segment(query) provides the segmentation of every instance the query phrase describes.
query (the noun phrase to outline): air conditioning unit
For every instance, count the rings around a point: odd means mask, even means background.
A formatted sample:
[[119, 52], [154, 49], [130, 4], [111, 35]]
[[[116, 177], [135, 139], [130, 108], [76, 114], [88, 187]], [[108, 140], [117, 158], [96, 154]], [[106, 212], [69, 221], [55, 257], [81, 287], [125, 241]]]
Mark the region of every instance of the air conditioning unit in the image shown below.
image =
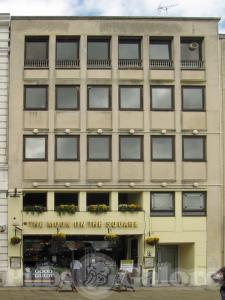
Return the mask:
[[198, 47], [199, 46], [197, 42], [193, 42], [189, 44], [189, 49], [192, 50], [196, 50]]
[[2, 272], [1, 270], [0, 275], [0, 287], [1, 287], [5, 286], [6, 282], [6, 272]]

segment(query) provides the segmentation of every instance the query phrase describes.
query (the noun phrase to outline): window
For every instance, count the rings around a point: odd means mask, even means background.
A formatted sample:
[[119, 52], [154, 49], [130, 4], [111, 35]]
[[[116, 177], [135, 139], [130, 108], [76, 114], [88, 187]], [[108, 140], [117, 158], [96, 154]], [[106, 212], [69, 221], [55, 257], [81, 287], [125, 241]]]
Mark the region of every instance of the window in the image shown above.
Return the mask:
[[204, 87], [200, 86], [183, 86], [182, 89], [182, 110], [185, 111], [204, 111], [205, 107], [204, 91]]
[[91, 68], [107, 68], [111, 66], [110, 59], [110, 39], [108, 38], [88, 38], [88, 67]]
[[75, 160], [79, 160], [79, 137], [77, 136], [56, 136], [56, 148], [55, 146], [56, 152], [56, 160], [70, 160], [68, 161]]
[[171, 68], [173, 65], [171, 58], [171, 40], [169, 39], [161, 40], [163, 39], [152, 39], [151, 37], [150, 42], [150, 64], [151, 68], [160, 69], [164, 69]]
[[79, 68], [79, 38], [77, 37], [73, 37], [67, 36], [65, 37], [57, 37], [56, 42], [56, 67], [59, 68]]
[[91, 161], [107, 161], [111, 160], [111, 136], [88, 136], [88, 160]]
[[120, 110], [141, 110], [143, 106], [142, 101], [142, 87], [140, 86], [120, 86], [120, 91], [119, 98], [120, 104], [119, 102]]
[[122, 68], [138, 68], [142, 67], [141, 54], [141, 39], [139, 38], [119, 38], [119, 67]]
[[40, 209], [40, 210], [44, 211], [47, 210], [47, 193], [26, 193], [25, 191], [23, 198], [23, 210], [26, 211], [31, 211], [31, 213], [33, 209], [38, 206]]
[[56, 109], [59, 110], [78, 110], [79, 108], [79, 86], [66, 85], [64, 86], [56, 86]]
[[32, 85], [34, 86], [25, 86], [24, 89], [24, 109], [27, 110], [46, 110], [48, 106], [48, 87], [46, 86], [36, 86]]
[[47, 160], [47, 136], [42, 136], [38, 135], [40, 136], [24, 136], [24, 160], [36, 161], [42, 161]]
[[[92, 211], [94, 210], [90, 210], [90, 207], [102, 205], [104, 206], [106, 211], [110, 210], [109, 209], [110, 193], [89, 193], [88, 191], [86, 199], [87, 210]], [[99, 210], [95, 211], [98, 212], [98, 211]], [[99, 212], [101, 212], [100, 210]], [[103, 210], [102, 211], [103, 213]]]
[[194, 137], [190, 136], [186, 136], [184, 137], [183, 138], [183, 160], [186, 161], [205, 161], [206, 159], [206, 152], [205, 145], [206, 137], [204, 136], [200, 136]]
[[201, 38], [195, 39], [197, 38], [181, 38], [181, 62], [182, 68], [189, 69], [196, 69], [203, 68], [202, 53], [202, 40]]
[[119, 156], [121, 161], [139, 161], [143, 160], [143, 137], [141, 136], [120, 136], [120, 147], [119, 152], [120, 150]]
[[151, 86], [151, 110], [156, 111], [170, 111], [174, 109], [174, 88], [171, 86]]
[[111, 108], [111, 87], [109, 86], [88, 86], [88, 109], [91, 110], [110, 110]]
[[183, 192], [182, 194], [182, 198], [183, 216], [205, 216], [206, 214], [206, 193], [204, 192]]
[[174, 193], [170, 192], [154, 192], [152, 193], [151, 194], [151, 216], [174, 216], [175, 214], [175, 208], [174, 197]]
[[56, 208], [61, 205], [73, 205], [78, 206], [78, 193], [68, 192], [58, 192], [56, 193], [55, 194], [54, 200], [55, 204], [55, 208]]
[[151, 139], [151, 160], [154, 161], [173, 161], [175, 160], [174, 141], [174, 136], [152, 136]]
[[48, 37], [44, 36], [45, 37], [26, 37], [25, 40], [25, 62], [24, 64], [26, 68], [47, 68], [48, 66]]

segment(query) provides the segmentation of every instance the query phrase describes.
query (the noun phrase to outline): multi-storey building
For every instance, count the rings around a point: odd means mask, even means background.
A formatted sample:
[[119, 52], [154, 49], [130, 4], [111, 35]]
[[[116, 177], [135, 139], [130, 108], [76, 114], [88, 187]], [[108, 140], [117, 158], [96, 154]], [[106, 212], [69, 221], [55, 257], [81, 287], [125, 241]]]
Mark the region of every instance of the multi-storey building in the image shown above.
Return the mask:
[[[153, 283], [186, 282], [196, 285], [209, 284], [208, 273], [222, 265], [223, 253], [222, 225], [223, 221], [223, 197], [221, 115], [222, 106], [219, 87], [219, 67], [218, 18], [150, 18], [98, 17], [13, 17], [11, 23], [9, 147], [9, 252], [11, 285], [44, 284], [40, 263], [49, 265], [46, 285], [52, 281], [50, 266], [68, 267], [72, 252], [77, 260], [85, 253], [96, 252], [107, 253], [119, 264], [121, 259], [132, 259], [137, 270], [141, 270], [142, 284], [148, 284], [153, 273]], [[52, 250], [52, 235], [58, 231], [66, 234], [67, 246], [57, 253]], [[104, 241], [108, 233], [116, 234], [119, 239], [115, 242]], [[153, 246], [148, 244], [149, 237], [159, 237], [159, 243]], [[16, 236], [19, 243], [12, 246]]]
[[7, 126], [8, 114], [8, 68], [9, 33], [9, 26], [10, 18], [9, 14], [0, 14], [0, 286], [5, 285], [7, 280], [8, 258], [8, 253], [7, 222], [7, 203], [8, 181], [8, 174], [7, 151], [7, 132], [8, 124]]

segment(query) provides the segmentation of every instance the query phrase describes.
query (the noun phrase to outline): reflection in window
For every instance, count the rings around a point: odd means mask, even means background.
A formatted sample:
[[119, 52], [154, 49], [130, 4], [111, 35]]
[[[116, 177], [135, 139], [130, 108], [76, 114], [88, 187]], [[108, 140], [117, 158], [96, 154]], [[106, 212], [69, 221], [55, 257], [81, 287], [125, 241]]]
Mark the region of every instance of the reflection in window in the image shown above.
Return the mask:
[[142, 107], [142, 87], [138, 86], [120, 86], [120, 109], [123, 110], [140, 110]]
[[110, 67], [110, 40], [107, 38], [101, 38], [97, 39], [93, 38], [89, 38], [88, 41], [88, 67], [93, 68], [105, 68]]
[[151, 193], [151, 216], [164, 216], [162, 215], [170, 216], [174, 216], [175, 211], [174, 204], [174, 193], [168, 192], [153, 192], [155, 193]]
[[110, 109], [111, 105], [111, 90], [109, 86], [88, 86], [88, 109], [90, 110], [92, 109], [97, 110], [97, 109], [101, 110], [105, 110]]
[[79, 137], [75, 136], [57, 136], [56, 139], [56, 160], [78, 160], [79, 158]]
[[187, 87], [182, 87], [182, 109], [188, 111], [200, 111], [204, 110], [204, 87], [191, 87], [185, 86]]
[[189, 69], [203, 68], [202, 53], [202, 41], [201, 39], [183, 38], [181, 40], [181, 60], [182, 68], [191, 68]]
[[152, 160], [163, 161], [165, 160], [166, 161], [174, 160], [174, 137], [172, 136], [152, 136], [151, 139], [151, 146]]
[[171, 41], [169, 40], [150, 40], [150, 59], [157, 60], [170, 60], [171, 58]]
[[203, 215], [203, 217], [206, 213], [206, 193], [204, 192], [184, 192], [182, 193], [183, 207], [183, 215], [195, 215], [199, 216]]
[[173, 110], [174, 105], [173, 100], [173, 87], [169, 86], [151, 86], [151, 110], [162, 111], [168, 111]]
[[59, 110], [75, 110], [79, 108], [79, 87], [77, 86], [56, 86], [56, 109]]
[[120, 136], [120, 160], [129, 161], [133, 161], [131, 160], [138, 161], [139, 161], [143, 159], [143, 140], [142, 136], [132, 136], [134, 137], [128, 136]]
[[60, 37], [62, 38], [57, 38], [56, 43], [56, 67], [63, 67], [68, 68], [79, 67], [79, 42], [78, 38], [68, 37]]
[[185, 136], [187, 137], [183, 137], [183, 160], [192, 161], [203, 161], [206, 159], [205, 150], [205, 137], [197, 137]]
[[119, 67], [129, 68], [133, 68], [142, 67], [141, 56], [141, 41], [139, 38], [133, 39], [120, 38], [119, 41]]
[[30, 136], [25, 136], [24, 139], [24, 159], [27, 160], [46, 160], [47, 158], [47, 137], [45, 136], [32, 137]]
[[25, 91], [24, 89], [25, 97], [24, 108], [27, 110], [43, 110], [47, 109], [47, 94], [48, 90], [47, 86], [25, 86]]
[[111, 136], [89, 136], [88, 139], [88, 160], [101, 160], [106, 161], [111, 159]]
[[43, 68], [48, 67], [48, 37], [26, 37], [25, 40], [25, 67], [30, 68]]

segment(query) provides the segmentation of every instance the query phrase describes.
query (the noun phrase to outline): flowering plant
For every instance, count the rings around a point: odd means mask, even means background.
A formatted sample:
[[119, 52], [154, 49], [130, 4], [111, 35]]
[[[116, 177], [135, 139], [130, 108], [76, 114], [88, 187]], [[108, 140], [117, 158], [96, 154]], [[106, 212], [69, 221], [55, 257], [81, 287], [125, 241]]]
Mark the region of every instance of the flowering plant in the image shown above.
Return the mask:
[[146, 244], [153, 246], [157, 245], [158, 244], [160, 239], [158, 238], [160, 237], [150, 237], [150, 236], [145, 239]]
[[16, 245], [20, 243], [21, 242], [21, 238], [16, 236], [13, 236], [11, 239], [11, 243], [12, 245]]
[[35, 213], [40, 214], [46, 211], [46, 207], [39, 205], [28, 205], [30, 206], [26, 206], [24, 207], [24, 211], [28, 213], [35, 214]]
[[120, 204], [119, 207], [119, 211], [127, 212], [126, 211], [132, 212], [137, 211], [141, 211], [142, 209], [141, 205], [136, 204], [132, 203], [134, 204]]
[[109, 206], [104, 204], [99, 204], [95, 205], [89, 205], [88, 207], [88, 211], [90, 212], [97, 213], [101, 213], [109, 211]]
[[63, 232], [59, 232], [57, 233], [52, 235], [52, 240], [58, 242], [56, 241], [60, 241], [64, 242], [66, 239], [66, 234], [62, 233]]
[[104, 240], [107, 241], [114, 241], [118, 240], [118, 235], [117, 234], [109, 233], [110, 234], [106, 234], [104, 237]]
[[66, 205], [61, 204], [61, 205], [55, 207], [55, 210], [60, 216], [66, 214], [71, 214], [69, 215], [75, 214], [78, 210], [78, 206], [77, 206], [73, 204], [67, 204], [69, 205], [65, 204]]

